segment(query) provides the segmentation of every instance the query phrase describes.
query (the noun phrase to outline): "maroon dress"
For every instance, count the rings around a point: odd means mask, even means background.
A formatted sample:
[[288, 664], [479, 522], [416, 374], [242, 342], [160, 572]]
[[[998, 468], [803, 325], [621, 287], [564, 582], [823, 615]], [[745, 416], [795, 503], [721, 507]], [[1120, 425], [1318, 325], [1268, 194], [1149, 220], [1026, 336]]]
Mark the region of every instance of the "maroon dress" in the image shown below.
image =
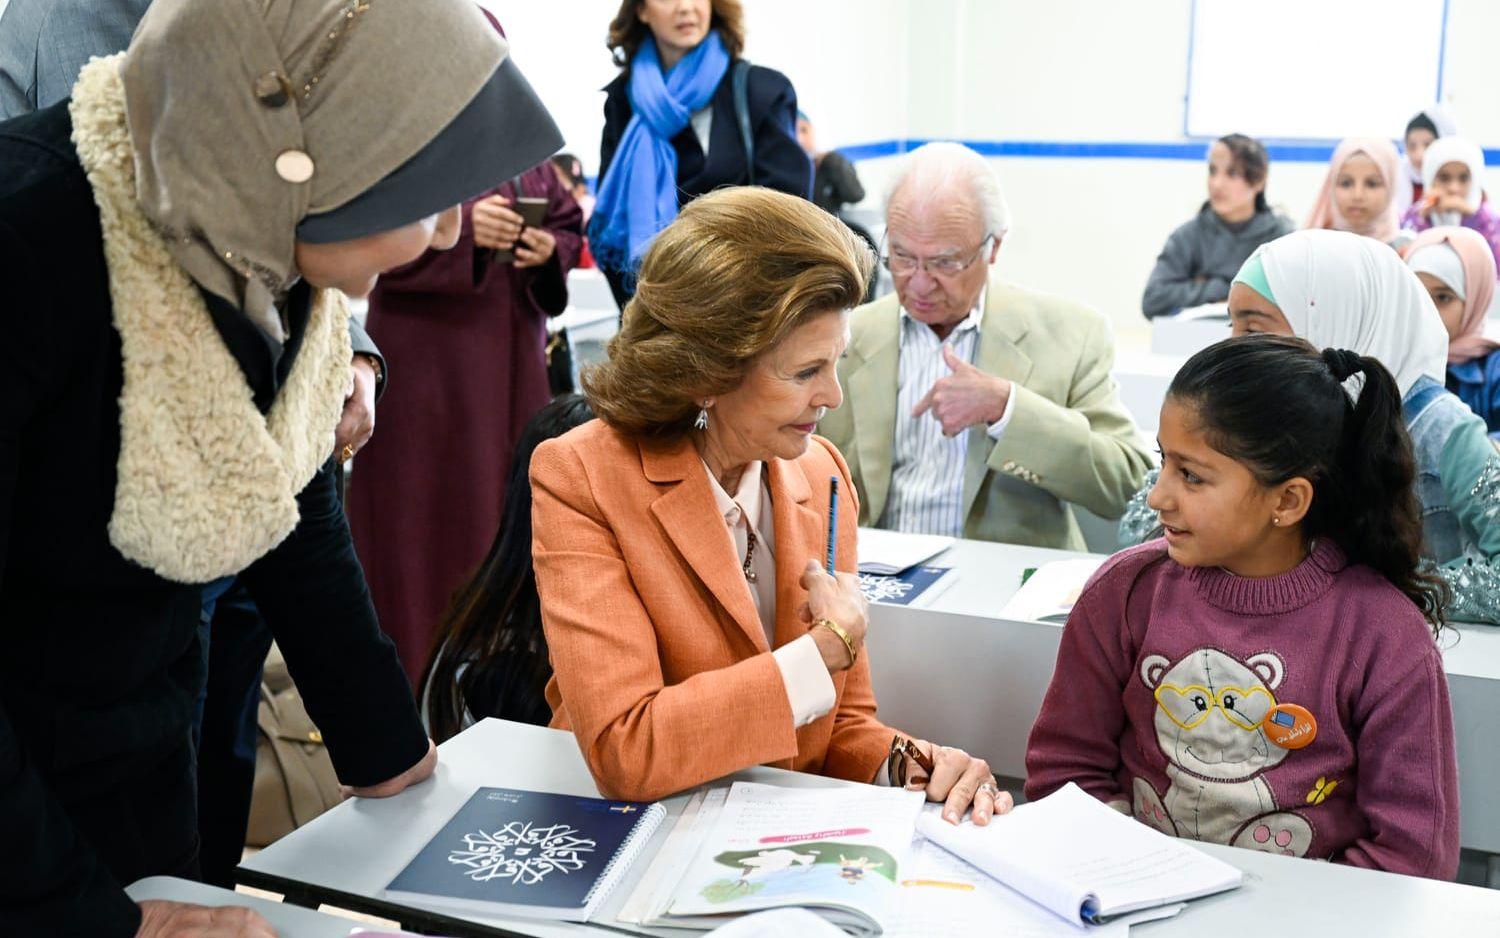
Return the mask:
[[[556, 239], [556, 255], [540, 268], [521, 269], [491, 260], [493, 252], [474, 244], [470, 202], [463, 205], [463, 234], [450, 251], [430, 251], [413, 263], [382, 276], [371, 298], [367, 327], [390, 367], [389, 384], [377, 410], [376, 433], [355, 460], [346, 510], [382, 628], [392, 639], [413, 683], [419, 678], [433, 635], [453, 593], [482, 561], [498, 528], [513, 448], [523, 426], [550, 397], [545, 365], [546, 319], [567, 307], [566, 273], [577, 264], [582, 236], [582, 212], [546, 162], [518, 177], [525, 196], [550, 200], [544, 226]], [[515, 198], [514, 180], [486, 194]]]

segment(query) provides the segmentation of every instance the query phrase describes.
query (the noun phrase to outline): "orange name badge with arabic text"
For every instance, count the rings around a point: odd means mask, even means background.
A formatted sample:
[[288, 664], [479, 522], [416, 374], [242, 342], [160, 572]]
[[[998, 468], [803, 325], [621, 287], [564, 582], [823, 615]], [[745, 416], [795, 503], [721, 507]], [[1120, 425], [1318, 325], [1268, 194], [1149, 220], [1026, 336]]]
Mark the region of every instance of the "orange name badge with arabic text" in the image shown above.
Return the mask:
[[1313, 742], [1317, 733], [1317, 724], [1315, 719], [1307, 709], [1299, 705], [1283, 703], [1275, 706], [1267, 713], [1262, 723], [1267, 736], [1271, 742], [1281, 748], [1292, 750], [1301, 749]]

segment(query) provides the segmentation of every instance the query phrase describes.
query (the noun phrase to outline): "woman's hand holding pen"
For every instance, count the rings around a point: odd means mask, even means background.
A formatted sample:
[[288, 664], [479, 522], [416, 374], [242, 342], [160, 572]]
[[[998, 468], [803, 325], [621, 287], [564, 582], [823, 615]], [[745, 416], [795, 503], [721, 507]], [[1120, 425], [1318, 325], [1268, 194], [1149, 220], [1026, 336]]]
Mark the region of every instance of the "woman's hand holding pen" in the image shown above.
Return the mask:
[[[809, 624], [811, 635], [830, 673], [848, 669], [861, 652], [868, 625], [867, 604], [856, 576], [846, 573], [830, 576], [816, 560], [809, 560], [801, 579], [801, 586], [808, 591], [808, 599], [802, 610], [802, 619]], [[833, 624], [829, 627], [818, 627], [824, 621]]]

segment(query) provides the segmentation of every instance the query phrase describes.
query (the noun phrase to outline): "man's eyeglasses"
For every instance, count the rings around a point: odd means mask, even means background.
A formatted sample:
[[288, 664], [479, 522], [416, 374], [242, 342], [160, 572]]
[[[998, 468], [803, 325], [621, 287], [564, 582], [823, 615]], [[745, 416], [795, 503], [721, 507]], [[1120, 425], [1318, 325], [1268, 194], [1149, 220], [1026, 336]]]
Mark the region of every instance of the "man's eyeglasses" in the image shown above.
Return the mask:
[[994, 236], [986, 235], [974, 252], [965, 259], [962, 255], [923, 259], [919, 259], [897, 251], [886, 252], [881, 255], [882, 265], [895, 276], [905, 277], [911, 275], [919, 268], [925, 270], [929, 275], [941, 277], [951, 277], [969, 268], [982, 256]]

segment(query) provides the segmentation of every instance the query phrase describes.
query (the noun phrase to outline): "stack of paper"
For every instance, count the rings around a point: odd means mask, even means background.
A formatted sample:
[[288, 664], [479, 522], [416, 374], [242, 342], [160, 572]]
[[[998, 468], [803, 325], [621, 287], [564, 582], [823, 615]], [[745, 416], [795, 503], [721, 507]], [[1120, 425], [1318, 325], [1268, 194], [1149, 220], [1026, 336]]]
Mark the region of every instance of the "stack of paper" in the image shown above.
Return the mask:
[[920, 834], [1058, 916], [1077, 925], [1105, 923], [1130, 913], [1174, 906], [1183, 901], [1235, 888], [1242, 880], [1241, 870], [1115, 811], [1070, 783], [1050, 796], [994, 818], [988, 826], [950, 825], [939, 817], [925, 814], [917, 821]]

